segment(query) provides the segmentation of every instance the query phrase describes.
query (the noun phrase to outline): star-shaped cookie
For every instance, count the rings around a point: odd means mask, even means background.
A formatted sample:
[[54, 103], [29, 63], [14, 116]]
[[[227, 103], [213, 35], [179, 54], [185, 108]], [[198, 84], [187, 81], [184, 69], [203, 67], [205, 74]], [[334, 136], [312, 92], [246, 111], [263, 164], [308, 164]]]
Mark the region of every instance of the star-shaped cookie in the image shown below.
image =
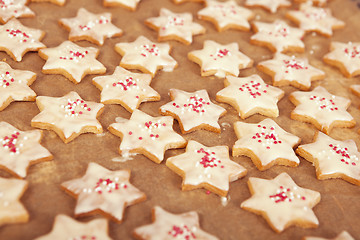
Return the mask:
[[321, 70], [314, 67], [310, 65], [306, 57], [298, 57], [285, 55], [280, 53], [276, 53], [273, 59], [260, 62], [256, 67], [263, 72], [272, 76], [274, 86], [284, 86], [291, 85], [298, 88], [302, 90], [308, 90], [311, 86], [311, 82], [317, 80], [321, 80], [325, 78], [325, 73]]
[[190, 240], [194, 239], [209, 240], [217, 240], [218, 238], [214, 236], [207, 233], [200, 228], [199, 219], [198, 213], [194, 211], [178, 214], [173, 214], [164, 210], [160, 206], [155, 206], [152, 210], [152, 215], [153, 223], [146, 225], [138, 227], [134, 230], [134, 234], [137, 239], [146, 240], [155, 240], [178, 239], [183, 239]]
[[74, 41], [86, 40], [99, 45], [103, 45], [105, 38], [109, 38], [122, 35], [122, 30], [117, 27], [111, 23], [111, 13], [105, 13], [95, 14], [88, 11], [84, 8], [79, 8], [77, 14], [77, 16], [72, 18], [61, 18], [59, 21], [60, 25], [64, 26], [69, 32], [69, 40]]
[[328, 37], [332, 36], [333, 30], [342, 28], [346, 25], [344, 22], [333, 17], [330, 8], [315, 7], [310, 3], [305, 3], [300, 5], [300, 10], [291, 10], [287, 12], [286, 16], [292, 21], [299, 25], [299, 27], [307, 32], [311, 32], [313, 31], [321, 34]]
[[166, 162], [166, 166], [183, 178], [182, 186], [182, 190], [191, 190], [200, 188], [204, 188], [226, 198], [229, 190], [229, 183], [237, 180], [245, 176], [247, 172], [245, 168], [235, 162], [230, 160], [229, 154], [229, 150], [227, 146], [221, 146], [207, 147], [193, 140], [190, 140], [186, 148], [186, 152], [182, 154], [173, 157], [169, 157]]
[[45, 33], [41, 30], [30, 28], [23, 25], [16, 19], [11, 19], [5, 24], [0, 26], [0, 51], [4, 51], [14, 59], [15, 61], [20, 62], [24, 54], [30, 51], [39, 51], [37, 50], [47, 47], [39, 41], [44, 37]]
[[225, 109], [211, 102], [208, 94], [206, 90], [200, 90], [193, 92], [186, 92], [181, 90], [175, 89], [170, 89], [170, 96], [172, 101], [160, 107], [160, 113], [163, 115], [169, 115], [173, 117], [178, 120], [182, 133], [188, 133], [199, 129], [203, 129], [220, 133], [221, 129], [218, 123], [218, 119], [226, 113]]
[[100, 52], [97, 48], [89, 47], [81, 47], [74, 43], [70, 41], [65, 41], [58, 46], [51, 48], [42, 49], [38, 52], [40, 57], [46, 60], [46, 62], [41, 71], [46, 74], [60, 74], [64, 76], [68, 79], [76, 84], [80, 82], [86, 75], [91, 74], [102, 74], [106, 72], [106, 69], [103, 64], [99, 62], [96, 58]]
[[275, 122], [271, 119], [266, 119], [257, 124], [254, 124], [242, 122], [238, 122], [234, 123], [235, 132], [239, 140], [236, 141], [232, 149], [234, 156], [244, 155], [250, 157], [258, 169], [262, 171], [270, 168], [275, 165], [280, 165], [294, 167], [298, 166], [300, 162], [299, 158], [295, 154], [293, 148], [299, 144], [301, 140], [300, 138], [284, 130]]
[[34, 101], [36, 97], [36, 93], [29, 87], [36, 79], [36, 74], [30, 71], [12, 69], [7, 63], [0, 61], [0, 111], [6, 108], [11, 102], [16, 101]]
[[252, 75], [248, 77], [244, 77], [240, 78], [231, 76], [227, 76], [224, 82], [225, 88], [219, 91], [216, 95], [216, 100], [220, 102], [228, 103], [232, 106], [238, 111], [241, 118], [244, 119], [254, 114], [258, 113], [265, 116], [272, 117], [279, 117], [279, 111], [277, 103], [284, 95], [284, 91], [276, 87], [271, 86], [265, 83], [260, 76], [256, 75]]
[[153, 117], [141, 111], [136, 109], [132, 114], [129, 120], [122, 122], [114, 123], [109, 126], [109, 131], [122, 139], [119, 149], [120, 154], [123, 153], [139, 153], [144, 155], [154, 162], [159, 163], [164, 159], [164, 152], [171, 148], [183, 148], [186, 144], [186, 140], [180, 135], [175, 132], [172, 127], [173, 125], [173, 117], [169, 116], [159, 117]]
[[134, 11], [136, 10], [137, 6], [141, 0], [103, 0], [103, 5], [106, 7], [122, 7], [129, 10]]
[[53, 227], [50, 233], [39, 237], [33, 240], [52, 240], [56, 239], [81, 240], [95, 240], [99, 239], [104, 240], [112, 240], [108, 235], [108, 224], [107, 220], [103, 219], [96, 219], [85, 223], [77, 221], [63, 214], [58, 214], [55, 218]]
[[297, 148], [296, 153], [303, 157], [305, 159], [313, 164], [316, 170], [317, 178], [321, 180], [335, 178], [340, 178], [353, 184], [360, 185], [360, 154], [358, 151], [356, 144], [353, 140], [348, 140], [340, 141], [332, 138], [321, 132], [318, 132], [315, 136], [314, 142], [309, 144], [301, 145]]
[[105, 104], [121, 104], [124, 108], [130, 112], [132, 112], [139, 107], [142, 102], [155, 101], [160, 100], [160, 94], [155, 91], [154, 89], [149, 86], [151, 82], [152, 78], [150, 74], [133, 73], [119, 66], [118, 65], [112, 75], [95, 77], [92, 82], [95, 86], [101, 90], [101, 102]]
[[85, 101], [75, 92], [70, 92], [62, 97], [56, 97], [40, 96], [36, 98], [36, 104], [41, 112], [31, 120], [31, 126], [38, 128], [52, 130], [57, 133], [62, 140], [66, 143], [71, 141], [81, 134], [90, 132], [95, 133], [102, 133], [103, 129], [100, 123], [96, 118], [100, 115], [103, 109], [104, 105], [100, 103]]
[[21, 223], [25, 223], [29, 220], [29, 215], [27, 211], [21, 203], [20, 200], [21, 197], [26, 190], [28, 186], [28, 182], [24, 180], [4, 178], [0, 177], [0, 226], [7, 224]]
[[83, 177], [67, 181], [61, 184], [62, 188], [77, 199], [75, 210], [75, 216], [89, 215], [95, 213], [101, 213], [102, 215], [109, 216], [115, 221], [120, 223], [123, 220], [124, 210], [127, 207], [146, 200], [146, 195], [129, 182], [130, 176], [130, 170], [123, 170], [111, 171], [95, 163], [91, 162], [89, 164], [85, 174]]
[[35, 13], [29, 8], [26, 5], [28, 1], [26, 0], [3, 0], [1, 1], [0, 2], [0, 21], [1, 23], [5, 23], [12, 18], [33, 17], [35, 16]]
[[305, 31], [301, 29], [297, 28], [291, 27], [285, 22], [281, 20], [276, 20], [272, 23], [268, 23], [262, 22], [257, 21], [253, 22], [253, 28], [256, 33], [250, 38], [250, 43], [261, 46], [265, 46], [274, 52], [304, 52], [305, 46], [302, 41]]
[[289, 99], [296, 107], [291, 113], [291, 118], [296, 120], [313, 124], [316, 128], [328, 135], [333, 127], [351, 127], [355, 126], [355, 119], [345, 110], [350, 106], [351, 102], [349, 99], [338, 96], [333, 95], [328, 92], [324, 87], [319, 86], [309, 92], [297, 91], [290, 94]]
[[134, 42], [128, 43], [118, 43], [115, 45], [115, 49], [119, 54], [123, 56], [119, 65], [128, 69], [136, 69], [146, 73], [150, 73], [154, 77], [157, 71], [161, 69], [166, 72], [171, 72], [177, 66], [177, 62], [169, 55], [171, 48], [168, 43], [155, 43], [143, 36], [139, 36]]
[[192, 51], [188, 53], [188, 58], [201, 66], [201, 76], [207, 76], [214, 75], [223, 79], [226, 75], [230, 75], [239, 76], [239, 69], [242, 69], [252, 67], [253, 63], [253, 60], [246, 56], [246, 55], [239, 51], [239, 47], [237, 43], [232, 43], [223, 45], [211, 40], [205, 40], [204, 45], [202, 50], [198, 50]]
[[347, 231], [343, 231], [334, 238], [328, 239], [329, 238], [315, 237], [305, 237], [301, 240], [355, 240]]
[[205, 33], [206, 29], [198, 23], [193, 22], [193, 18], [191, 13], [175, 13], [165, 8], [160, 8], [160, 17], [155, 17], [149, 18], [145, 20], [145, 24], [151, 28], [158, 31], [158, 41], [176, 40], [188, 45], [192, 43], [192, 36], [201, 34]]
[[44, 161], [50, 160], [54, 157], [47, 149], [40, 145], [42, 134], [42, 130], [21, 131], [14, 127], [8, 123], [4, 122], [0, 122], [0, 167], [10, 172], [14, 175], [18, 177], [25, 178], [27, 174], [27, 170], [30, 165], [38, 163]]
[[286, 172], [279, 174], [275, 179], [269, 180], [252, 177], [249, 178], [248, 185], [252, 197], [241, 203], [241, 208], [262, 216], [263, 216], [273, 230], [277, 232], [281, 232], [290, 226], [294, 225], [306, 228], [314, 228], [318, 226], [319, 222], [312, 209], [320, 200], [320, 193], [306, 188], [299, 187]]
[[360, 42], [351, 42], [345, 43], [333, 41], [330, 45], [330, 52], [323, 56], [323, 61], [328, 64], [338, 68], [342, 73], [344, 75], [348, 78], [358, 76], [360, 75]]
[[60, 6], [64, 6], [66, 2], [66, 0], [31, 0], [31, 2], [47, 2], [55, 4]]
[[236, 29], [244, 31], [250, 31], [250, 25], [248, 21], [252, 19], [255, 14], [251, 11], [245, 8], [241, 7], [233, 0], [222, 2], [215, 0], [205, 0], [206, 7], [202, 9], [198, 12], [198, 18], [204, 20], [209, 21], [213, 23], [219, 32], [229, 29]]
[[252, 7], [261, 7], [271, 12], [271, 13], [275, 13], [281, 7], [289, 7], [291, 6], [291, 2], [287, 0], [246, 0], [245, 5], [245, 6]]

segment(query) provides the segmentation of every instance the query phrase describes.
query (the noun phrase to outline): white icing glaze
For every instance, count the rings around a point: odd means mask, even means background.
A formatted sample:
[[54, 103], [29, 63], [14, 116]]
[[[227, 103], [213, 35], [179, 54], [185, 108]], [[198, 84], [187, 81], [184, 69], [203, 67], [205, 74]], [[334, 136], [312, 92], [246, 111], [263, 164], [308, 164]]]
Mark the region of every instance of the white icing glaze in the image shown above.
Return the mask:
[[199, 127], [206, 130], [209, 126], [220, 131], [220, 127], [218, 123], [219, 117], [225, 114], [226, 110], [219, 106], [212, 103], [209, 98], [208, 94], [206, 90], [201, 90], [191, 93], [176, 89], [170, 89], [170, 94], [172, 101], [160, 107], [160, 111], [162, 114], [169, 115], [167, 112], [169, 112], [176, 115], [176, 117], [181, 123], [182, 128], [183, 132], [187, 132], [192, 131], [196, 128]]
[[141, 111], [136, 109], [132, 114], [130, 119], [126, 122], [114, 123], [110, 125], [109, 130], [114, 133], [120, 134], [122, 139], [121, 143], [119, 148], [120, 152], [134, 152], [141, 153], [150, 158], [154, 157], [157, 159], [150, 159], [156, 162], [161, 162], [164, 158], [164, 152], [168, 149], [182, 147], [186, 144], [186, 140], [180, 135], [175, 132], [172, 127], [173, 125], [173, 118], [169, 116], [161, 117], [153, 117]]
[[304, 43], [301, 40], [305, 33], [302, 29], [290, 27], [287, 23], [281, 20], [276, 20], [272, 23], [269, 23], [254, 21], [254, 25], [256, 30], [256, 34], [252, 35], [250, 39], [252, 40], [269, 43], [279, 52], [289, 51], [292, 47], [304, 49], [305, 47]]
[[60, 185], [77, 196], [77, 203], [75, 209], [75, 214], [79, 215], [88, 213], [98, 209], [110, 215], [116, 219], [116, 221], [121, 221], [123, 217], [124, 208], [146, 199], [145, 194], [130, 184], [129, 180], [130, 176], [130, 170], [123, 170], [111, 171], [95, 163], [90, 162], [84, 176], [80, 178], [67, 181]]
[[164, 210], [159, 206], [155, 206], [153, 210], [153, 219], [155, 219], [153, 223], [139, 227], [134, 230], [135, 235], [139, 236], [143, 239], [162, 240], [193, 240], [197, 239], [208, 240], [217, 240], [218, 238], [203, 231], [200, 227], [199, 222], [199, 218], [197, 213], [193, 211], [180, 214], [173, 214], [168, 212]]
[[158, 69], [161, 69], [166, 72], [171, 72], [177, 66], [177, 62], [169, 55], [170, 49], [170, 45], [167, 43], [155, 43], [143, 36], [139, 36], [134, 42], [130, 43], [117, 43], [115, 46], [115, 50], [124, 56], [121, 60], [120, 65], [126, 68], [133, 68], [148, 72], [153, 76], [154, 76]]
[[103, 219], [98, 219], [92, 220], [88, 222], [80, 222], [73, 219], [72, 218], [62, 214], [60, 214], [55, 217], [54, 225], [51, 232], [45, 235], [39, 237], [34, 240], [52, 240], [56, 239], [73, 240], [111, 240], [107, 233], [108, 231], [108, 224], [107, 220]]
[[31, 124], [42, 124], [49, 125], [52, 130], [57, 129], [63, 133], [65, 140], [70, 138], [74, 134], [84, 133], [84, 128], [89, 127], [95, 128], [94, 133], [102, 133], [102, 127], [100, 123], [96, 118], [99, 112], [104, 106], [104, 104], [82, 100], [80, 96], [75, 92], [71, 92], [62, 97], [54, 97], [40, 96], [35, 99], [41, 112], [32, 119]]
[[119, 66], [118, 65], [112, 75], [95, 77], [93, 80], [93, 83], [101, 88], [101, 102], [106, 104], [107, 103], [113, 103], [113, 102], [122, 104], [125, 108], [132, 112], [139, 107], [140, 103], [143, 102], [158, 100], [160, 99], [160, 95], [153, 89], [149, 86], [152, 78], [150, 74], [144, 74], [134, 73], [130, 72]]
[[280, 174], [275, 178], [271, 180], [267, 180], [259, 178], [250, 177], [248, 182], [249, 186], [252, 190], [252, 197], [241, 203], [241, 207], [250, 211], [254, 211], [263, 215], [275, 231], [280, 232], [292, 225], [297, 225], [310, 224], [316, 227], [319, 223], [312, 209], [320, 200], [320, 193], [315, 191], [299, 187], [286, 172]]
[[52, 157], [51, 153], [46, 149], [39, 144], [42, 135], [41, 130], [24, 131], [20, 131], [11, 125], [5, 122], [0, 122], [0, 165], [10, 170], [10, 171], [23, 178], [27, 176], [27, 169], [32, 162], [35, 162], [41, 159], [51, 159]]
[[201, 75], [206, 76], [211, 74], [222, 78], [229, 74], [236, 76], [240, 75], [239, 74], [239, 69], [247, 68], [252, 66], [253, 62], [251, 59], [239, 51], [238, 43], [231, 43], [226, 45], [222, 45], [214, 41], [210, 40], [205, 40], [203, 49], [189, 52], [188, 57], [189, 59], [198, 63], [201, 67]]
[[93, 73], [105, 73], [106, 70], [103, 64], [96, 60], [99, 53], [98, 49], [91, 47], [81, 47], [76, 44], [69, 41], [65, 41], [58, 46], [53, 48], [40, 49], [40, 56], [44, 55], [47, 57], [45, 65], [43, 66], [43, 70], [63, 70], [72, 76], [72, 77], [76, 83], [79, 83], [85, 75]]
[[296, 167], [300, 162], [293, 149], [296, 145], [300, 143], [300, 138], [292, 134], [285, 131], [280, 127], [274, 121], [270, 119], [266, 119], [256, 124], [247, 123], [241, 122], [236, 122], [234, 125], [235, 132], [239, 140], [236, 141], [233, 147], [233, 151], [240, 149], [247, 149], [253, 152], [257, 156], [260, 161], [262, 166], [265, 167], [278, 159], [285, 159], [292, 162]]
[[290, 94], [290, 101], [293, 97], [299, 103], [293, 111], [292, 114], [301, 115], [308, 118], [311, 118], [318, 122], [321, 126], [320, 131], [328, 132], [331, 128], [331, 126], [334, 122], [339, 121], [350, 123], [355, 122], [353, 117], [346, 111], [350, 104], [350, 100], [342, 97], [333, 95], [328, 92], [324, 87], [318, 86], [312, 92], [307, 92], [297, 91]]
[[341, 179], [343, 175], [345, 175], [354, 180], [360, 184], [360, 153], [359, 153], [355, 142], [351, 140], [340, 141], [333, 139], [325, 134], [318, 132], [315, 141], [312, 143], [299, 146], [299, 149], [306, 152], [311, 155], [314, 160], [314, 163], [316, 167], [317, 175], [319, 179], [324, 179], [331, 178], [335, 177], [334, 174], [339, 174]]
[[28, 220], [29, 216], [27, 211], [24, 207], [19, 200], [23, 194], [26, 189], [28, 185], [27, 181], [23, 180], [4, 178], [0, 177], [0, 227], [4, 224], [10, 223], [21, 222], [25, 222]]
[[12, 18], [27, 17], [31, 17], [35, 16], [35, 14], [30, 8], [26, 7], [27, 0], [1, 0], [0, 3], [0, 18], [3, 22], [7, 22], [8, 20]]
[[329, 8], [314, 7], [312, 4], [305, 3], [300, 5], [300, 10], [292, 10], [287, 13], [288, 16], [290, 16], [290, 19], [296, 19], [300, 24], [300, 28], [306, 31], [315, 31], [326, 35], [331, 36], [333, 32], [331, 31], [335, 28], [344, 27], [345, 23], [333, 17]]
[[90, 37], [97, 43], [102, 46], [105, 38], [110, 38], [114, 36], [118, 36], [122, 34], [122, 30], [117, 27], [111, 23], [111, 14], [109, 13], [94, 14], [90, 12], [83, 8], [80, 8], [77, 13], [77, 16], [73, 18], [62, 18], [58, 21], [64, 25], [71, 29], [70, 30], [69, 38], [77, 38], [86, 39], [86, 37]]
[[261, 77], [257, 75], [252, 75], [248, 77], [239, 78], [231, 76], [227, 76], [225, 80], [225, 88], [219, 91], [216, 95], [217, 101], [225, 102], [231, 105], [238, 111], [241, 118], [245, 118], [256, 113], [271, 115], [275, 117], [279, 115], [279, 111], [277, 106], [277, 102], [283, 97], [284, 91], [278, 88], [265, 84]]
[[355, 85], [351, 85], [350, 88], [356, 95], [360, 96], [360, 84], [353, 84]]
[[343, 231], [334, 238], [331, 239], [319, 237], [304, 237], [303, 240], [355, 240], [347, 231]]
[[230, 27], [231, 28], [237, 27], [245, 30], [249, 30], [250, 26], [248, 20], [254, 17], [254, 13], [246, 8], [241, 7], [233, 0], [222, 2], [214, 0], [206, 0], [206, 7], [202, 9], [198, 12], [198, 17], [201, 19], [211, 19], [216, 23], [218, 30], [222, 30]]
[[350, 42], [346, 43], [336, 42], [331, 42], [330, 50], [331, 51], [324, 56], [324, 60], [328, 59], [332, 61], [340, 62], [342, 66], [343, 67], [344, 67], [347, 73], [351, 76], [359, 75], [360, 73], [360, 42]]
[[129, 8], [133, 10], [135, 10], [138, 4], [141, 0], [104, 0], [104, 4], [114, 5], [118, 5], [123, 6]]
[[324, 72], [318, 69], [311, 66], [308, 62], [308, 58], [298, 58], [294, 56], [288, 56], [280, 53], [276, 53], [273, 59], [265, 61], [259, 63], [258, 65], [266, 68], [275, 73], [273, 77], [273, 84], [276, 86], [283, 85], [279, 83], [284, 80], [289, 81], [291, 85], [298, 85], [302, 86], [308, 90], [311, 86], [311, 82], [313, 78], [319, 78], [319, 76], [325, 76]]
[[22, 101], [32, 99], [36, 97], [36, 93], [28, 86], [35, 80], [36, 74], [30, 71], [16, 70], [12, 69], [7, 63], [0, 61], [0, 110], [5, 108], [5, 102], [9, 100], [9, 98], [13, 101]]
[[278, 9], [280, 7], [289, 7], [291, 6], [291, 2], [287, 0], [246, 0], [245, 5], [248, 6], [261, 6], [267, 9], [272, 13], [275, 13]]
[[154, 26], [158, 29], [159, 39], [164, 38], [170, 38], [175, 36], [183, 40], [188, 44], [192, 43], [192, 35], [196, 35], [200, 34], [205, 33], [206, 29], [199, 24], [193, 22], [193, 18], [191, 13], [174, 13], [167, 9], [161, 8], [159, 17], [154, 17], [146, 19], [146, 23], [151, 24], [149, 25]]
[[201, 187], [208, 188], [202, 184], [207, 184], [218, 190], [223, 192], [224, 194], [216, 193], [222, 196], [226, 196], [229, 189], [229, 182], [235, 181], [240, 178], [246, 175], [247, 171], [244, 167], [230, 160], [229, 155], [229, 151], [227, 146], [221, 146], [207, 147], [195, 141], [189, 140], [185, 153], [167, 159], [166, 165], [175, 172], [183, 177], [183, 187], [199, 188]]
[[44, 31], [40, 30], [26, 27], [22, 25], [19, 21], [15, 19], [11, 19], [4, 25], [0, 26], [0, 47], [3, 48], [12, 53], [14, 60], [18, 61], [18, 62], [22, 60], [22, 56], [29, 51], [36, 51], [47, 46], [40, 42], [44, 35]]

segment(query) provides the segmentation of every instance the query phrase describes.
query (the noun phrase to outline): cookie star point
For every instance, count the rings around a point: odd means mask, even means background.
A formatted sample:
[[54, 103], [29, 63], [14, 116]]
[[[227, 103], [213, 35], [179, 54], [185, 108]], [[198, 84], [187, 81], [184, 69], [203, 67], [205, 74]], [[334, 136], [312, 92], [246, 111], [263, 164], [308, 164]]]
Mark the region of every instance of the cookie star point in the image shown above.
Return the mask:
[[287, 0], [246, 0], [245, 5], [245, 6], [254, 7], [261, 7], [267, 10], [272, 13], [276, 13], [279, 8], [282, 7], [289, 7], [291, 6], [291, 2]]

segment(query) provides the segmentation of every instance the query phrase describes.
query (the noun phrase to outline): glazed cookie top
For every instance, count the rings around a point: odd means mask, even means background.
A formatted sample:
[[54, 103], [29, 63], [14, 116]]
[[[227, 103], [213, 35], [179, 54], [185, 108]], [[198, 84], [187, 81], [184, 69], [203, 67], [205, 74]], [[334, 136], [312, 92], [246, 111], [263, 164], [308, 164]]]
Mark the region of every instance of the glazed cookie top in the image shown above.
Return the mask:
[[304, 237], [303, 240], [355, 240], [347, 231], [343, 231], [334, 238], [331, 239], [319, 237]]
[[258, 6], [262, 7], [266, 9], [272, 13], [275, 13], [278, 9], [280, 7], [289, 7], [291, 6], [291, 2], [287, 0], [246, 0], [245, 5], [248, 6]]
[[178, 39], [186, 44], [192, 43], [192, 36], [200, 34], [205, 33], [206, 29], [198, 23], [193, 23], [193, 18], [191, 13], [174, 13], [167, 9], [161, 8], [159, 17], [154, 17], [146, 19], [145, 23], [149, 26], [156, 29], [158, 32], [158, 37], [159, 41], [174, 39], [174, 40]]
[[94, 14], [88, 11], [84, 8], [80, 8], [77, 13], [77, 16], [72, 18], [60, 18], [59, 23], [63, 25], [68, 29], [70, 29], [69, 40], [88, 40], [95, 43], [99, 45], [103, 45], [105, 38], [109, 38], [115, 36], [120, 36], [123, 31], [111, 23], [111, 14], [109, 13]]
[[218, 238], [203, 231], [200, 227], [199, 221], [199, 217], [197, 213], [193, 211], [180, 214], [173, 214], [166, 211], [158, 206], [154, 206], [152, 213], [154, 221], [150, 224], [136, 228], [133, 233], [140, 239], [157, 240], [180, 239], [194, 240], [195, 239], [210, 240], [214, 240], [218, 239]]
[[29, 51], [37, 51], [42, 48], [47, 47], [39, 41], [44, 37], [45, 33], [41, 30], [26, 27], [20, 23], [17, 19], [11, 19], [5, 24], [0, 26], [0, 48], [7, 52], [15, 61], [20, 62], [24, 54]]
[[34, 72], [22, 70], [16, 70], [11, 68], [7, 63], [0, 61], [0, 110], [3, 110], [10, 102], [15, 101], [22, 101], [35, 100], [36, 94], [29, 86], [35, 81], [36, 75]]
[[168, 43], [155, 43], [143, 36], [139, 36], [134, 42], [128, 43], [117, 43], [115, 46], [115, 50], [123, 56], [119, 65], [125, 68], [138, 69], [144, 72], [149, 73], [154, 77], [157, 71], [157, 70], [161, 69], [166, 72], [171, 72], [177, 66], [177, 62], [169, 55], [171, 47]]
[[253, 65], [253, 60], [246, 56], [246, 55], [239, 51], [239, 47], [237, 43], [232, 43], [223, 45], [211, 40], [205, 40], [204, 45], [202, 50], [196, 50], [188, 53], [188, 58], [193, 61], [197, 62], [201, 67], [201, 75], [203, 76], [214, 75], [218, 77], [223, 78], [228, 74], [236, 76], [240, 75], [239, 74], [239, 69], [242, 69], [250, 67]]
[[123, 170], [111, 171], [95, 163], [91, 162], [89, 164], [85, 174], [83, 177], [67, 181], [62, 183], [61, 186], [66, 190], [73, 194], [77, 197], [77, 203], [75, 209], [75, 215], [80, 215], [92, 212], [99, 209], [102, 212], [111, 216], [116, 222], [121, 222], [123, 218], [124, 209], [129, 206], [142, 201], [146, 200], [146, 195], [135, 187], [129, 182], [130, 176], [130, 170]]
[[28, 17], [32, 17], [36, 14], [29, 8], [26, 5], [28, 1], [26, 0], [3, 0], [1, 1], [0, 2], [0, 20], [3, 24], [12, 18]]
[[214, 23], [218, 31], [222, 31], [230, 28], [243, 30], [248, 31], [250, 30], [250, 25], [248, 21], [254, 17], [254, 13], [246, 8], [241, 7], [233, 0], [223, 2], [215, 0], [205, 0], [206, 7], [202, 9], [198, 12], [198, 18], [210, 21]]
[[161, 114], [166, 115], [175, 115], [178, 120], [179, 120], [183, 134], [184, 133], [190, 132], [199, 128], [204, 129], [213, 130], [220, 133], [220, 127], [218, 123], [219, 118], [226, 113], [225, 109], [217, 105], [212, 103], [209, 98], [208, 94], [206, 90], [201, 90], [191, 93], [176, 89], [170, 89], [170, 96], [172, 101], [160, 107]]
[[40, 145], [40, 141], [42, 136], [41, 130], [21, 131], [9, 124], [5, 122], [0, 122], [0, 165], [12, 173], [21, 178], [25, 178], [27, 174], [27, 169], [29, 165], [33, 164], [42, 160], [48, 160], [52, 159], [52, 155], [47, 149]]
[[250, 191], [252, 195], [250, 198], [241, 203], [241, 208], [251, 211], [260, 212], [268, 222], [271, 227], [277, 232], [281, 232], [286, 228], [292, 225], [300, 224], [308, 224], [318, 225], [319, 223], [312, 209], [320, 200], [320, 193], [309, 189], [299, 187], [286, 172], [280, 174], [275, 178], [270, 180], [252, 177], [250, 177], [248, 183]]
[[55, 218], [53, 227], [50, 233], [37, 238], [34, 240], [50, 240], [57, 239], [80, 240], [112, 240], [108, 235], [108, 224], [107, 220], [103, 219], [98, 219], [92, 220], [86, 223], [77, 221], [63, 214], [58, 214]]
[[141, 0], [103, 0], [104, 7], [105, 6], [112, 7], [116, 6], [120, 6], [130, 10], [135, 11], [138, 4]]

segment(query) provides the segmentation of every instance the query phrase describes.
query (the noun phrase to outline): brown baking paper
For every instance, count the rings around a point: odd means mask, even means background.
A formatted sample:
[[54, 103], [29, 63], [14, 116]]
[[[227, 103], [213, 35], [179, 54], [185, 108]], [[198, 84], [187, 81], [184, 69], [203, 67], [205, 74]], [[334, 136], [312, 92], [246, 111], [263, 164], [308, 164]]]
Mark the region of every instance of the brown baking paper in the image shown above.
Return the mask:
[[[241, 239], [300, 239], [305, 236], [318, 236], [332, 238], [345, 229], [356, 238], [360, 236], [360, 187], [341, 180], [334, 179], [321, 181], [316, 179], [314, 166], [302, 158], [299, 167], [294, 168], [275, 166], [264, 172], [257, 170], [248, 157], [230, 157], [248, 169], [247, 176], [230, 184], [227, 204], [221, 201], [220, 197], [214, 194], [206, 194], [206, 190], [181, 191], [181, 178], [165, 166], [165, 161], [168, 157], [183, 153], [184, 149], [166, 150], [164, 162], [156, 164], [140, 154], [125, 162], [113, 162], [119, 155], [118, 150], [121, 140], [106, 129], [118, 117], [129, 118], [131, 114], [119, 105], [106, 105], [103, 113], [99, 118], [104, 130], [104, 134], [83, 134], [66, 145], [54, 132], [44, 130], [42, 144], [55, 156], [52, 161], [40, 163], [30, 167], [26, 179], [29, 183], [29, 187], [21, 199], [30, 215], [29, 223], [6, 225], [0, 228], [0, 239], [9, 240], [32, 239], [50, 232], [56, 214], [65, 214], [73, 217], [76, 200], [61, 189], [60, 184], [65, 181], [81, 177], [85, 172], [89, 162], [95, 162], [111, 170], [131, 169], [131, 183], [148, 195], [146, 201], [127, 208], [121, 225], [109, 220], [109, 235], [114, 239], [132, 239], [132, 229], [151, 222], [151, 210], [156, 204], [173, 213], [195, 211], [199, 213], [201, 226], [206, 231], [222, 239], [234, 240]], [[273, 54], [268, 49], [249, 44], [249, 38], [254, 33], [231, 30], [217, 32], [211, 23], [197, 19], [196, 13], [205, 6], [200, 3], [189, 2], [178, 5], [169, 0], [142, 0], [136, 11], [132, 12], [119, 7], [109, 8], [102, 7], [102, 0], [68, 0], [64, 7], [48, 3], [30, 3], [29, 7], [36, 13], [36, 17], [19, 20], [26, 26], [44, 30], [46, 35], [42, 42], [48, 47], [56, 47], [68, 38], [68, 32], [58, 24], [58, 19], [75, 17], [78, 8], [83, 7], [94, 13], [111, 12], [113, 17], [113, 23], [124, 31], [123, 36], [106, 40], [104, 45], [100, 47], [86, 41], [76, 42], [82, 46], [98, 47], [101, 51], [98, 58], [107, 68], [106, 75], [112, 74], [121, 59], [120, 55], [113, 50], [117, 42], [133, 42], [138, 36], [143, 35], [153, 41], [157, 41], [157, 33], [144, 25], [144, 20], [150, 17], [158, 16], [160, 8], [164, 7], [174, 12], [190, 12], [194, 14], [195, 21], [206, 27], [206, 34], [195, 36], [192, 44], [187, 46], [171, 40], [172, 54], [179, 66], [172, 72], [158, 72], [150, 85], [161, 94], [161, 101], [142, 103], [139, 109], [153, 116], [160, 116], [159, 107], [171, 100], [168, 94], [170, 88], [176, 88], [187, 91], [206, 89], [215, 104], [215, 94], [224, 87], [223, 79], [214, 77], [200, 77], [200, 66], [187, 59], [188, 51], [202, 49], [204, 40], [210, 39], [222, 44], [237, 42], [242, 52], [254, 60], [254, 67], [260, 61], [271, 58]], [[298, 227], [291, 227], [279, 234], [275, 233], [262, 217], [241, 209], [239, 204], [250, 197], [247, 182], [249, 177], [272, 179], [282, 172], [287, 172], [299, 186], [321, 192], [321, 202], [313, 209], [320, 222], [319, 227], [314, 229], [305, 229]], [[325, 87], [330, 93], [349, 98], [353, 101], [348, 111], [360, 123], [359, 98], [349, 92], [349, 85], [359, 83], [360, 77], [346, 78], [336, 69], [323, 63], [322, 56], [329, 51], [329, 45], [332, 40], [347, 42], [360, 40], [359, 26], [360, 12], [353, 0], [332, 0], [328, 5], [332, 10], [334, 16], [346, 22], [346, 27], [341, 30], [335, 30], [331, 39], [314, 34], [307, 34], [304, 39], [306, 47], [305, 53], [296, 55], [309, 57], [310, 63], [326, 72], [326, 79], [313, 83], [312, 89], [318, 85]], [[77, 86], [60, 75], [46, 75], [41, 73], [41, 69], [45, 62], [35, 52], [26, 54], [21, 62], [14, 62], [7, 54], [0, 52], [0, 59], [5, 59], [13, 68], [35, 71], [38, 79], [30, 86], [40, 96], [48, 96], [59, 97], [76, 90], [83, 99], [100, 102], [100, 91], [90, 82], [95, 75], [88, 75]], [[188, 140], [195, 140], [207, 146], [226, 145], [231, 149], [236, 140], [232, 124], [237, 121], [256, 123], [264, 119], [264, 116], [255, 115], [241, 121], [235, 109], [225, 103], [217, 103], [227, 109], [227, 114], [220, 119], [222, 130], [220, 134], [202, 130], [183, 135]], [[291, 87], [281, 87], [285, 92], [284, 98], [279, 102], [280, 116], [274, 119], [281, 127], [301, 138], [301, 144], [311, 143], [316, 130], [314, 126], [290, 119], [290, 112], [295, 108], [288, 99], [289, 94], [298, 89]], [[33, 129], [30, 125], [31, 119], [40, 112], [34, 102], [15, 102], [0, 112], [0, 120], [8, 122], [21, 130]], [[334, 128], [329, 135], [336, 139], [354, 139], [359, 146], [358, 124], [352, 129]], [[261, 9], [253, 9], [258, 20], [270, 22], [278, 18], [284, 19], [287, 9], [282, 9], [276, 14], [271, 14]], [[255, 73], [259, 74], [267, 83], [271, 83], [271, 78], [254, 68], [241, 71], [240, 76], [248, 76]], [[77, 218], [82, 222], [102, 216]], [[13, 177], [6, 172], [0, 171], [0, 177]], [[174, 129], [180, 134], [179, 125], [175, 120]], [[297, 3], [291, 8], [298, 8]], [[295, 25], [286, 20], [291, 26]]]

